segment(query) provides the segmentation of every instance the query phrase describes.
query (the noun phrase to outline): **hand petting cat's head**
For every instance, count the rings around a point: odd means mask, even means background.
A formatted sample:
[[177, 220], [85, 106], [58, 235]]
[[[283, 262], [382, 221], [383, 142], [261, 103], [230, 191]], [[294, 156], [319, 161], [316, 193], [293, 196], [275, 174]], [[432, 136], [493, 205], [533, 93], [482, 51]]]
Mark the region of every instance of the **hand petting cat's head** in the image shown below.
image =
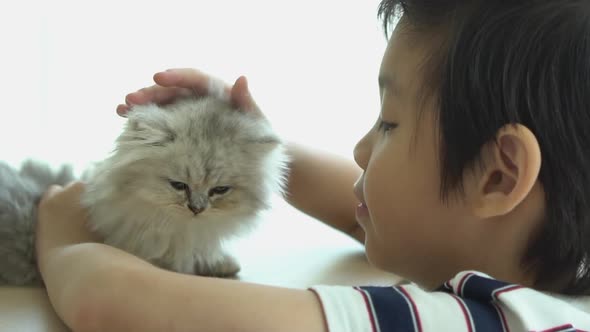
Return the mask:
[[270, 194], [279, 191], [284, 181], [285, 159], [277, 150], [282, 148], [280, 139], [276, 136], [265, 119], [254, 114], [244, 113], [234, 110], [223, 101], [209, 98], [201, 100], [187, 99], [162, 107], [156, 105], [138, 106], [129, 115], [127, 126], [117, 141], [117, 147], [109, 162], [108, 176], [124, 201], [138, 205], [186, 222], [204, 217], [211, 219], [232, 215], [254, 214], [268, 205]]

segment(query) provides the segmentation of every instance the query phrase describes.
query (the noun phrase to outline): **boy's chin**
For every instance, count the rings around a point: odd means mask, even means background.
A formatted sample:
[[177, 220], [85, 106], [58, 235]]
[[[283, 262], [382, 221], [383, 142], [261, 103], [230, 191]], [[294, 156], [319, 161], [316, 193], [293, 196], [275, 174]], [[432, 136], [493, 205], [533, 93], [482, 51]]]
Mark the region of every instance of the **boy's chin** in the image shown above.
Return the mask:
[[373, 266], [379, 269], [387, 271], [391, 271], [391, 263], [388, 259], [388, 255], [373, 242], [368, 235], [365, 235], [365, 239], [364, 243], [365, 247], [365, 254], [369, 263]]
[[365, 254], [370, 265], [380, 270], [391, 273], [403, 278], [407, 278], [404, 271], [408, 272], [411, 262], [408, 264], [408, 257], [400, 256], [391, 253], [388, 249], [379, 247], [371, 238], [366, 236], [365, 241]]

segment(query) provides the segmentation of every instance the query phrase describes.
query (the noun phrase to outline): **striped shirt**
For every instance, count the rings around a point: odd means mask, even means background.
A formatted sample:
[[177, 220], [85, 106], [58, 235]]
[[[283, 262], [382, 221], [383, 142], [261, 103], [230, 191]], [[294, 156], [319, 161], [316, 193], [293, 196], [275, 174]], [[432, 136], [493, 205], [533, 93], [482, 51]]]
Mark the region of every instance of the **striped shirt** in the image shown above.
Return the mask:
[[426, 291], [414, 284], [400, 285], [389, 287], [316, 286], [311, 288], [320, 298], [328, 326], [330, 332], [375, 332], [408, 331], [541, 331], [545, 332], [590, 331], [590, 297], [571, 297], [543, 292], [496, 280], [482, 273], [471, 271], [462, 272], [435, 291]]

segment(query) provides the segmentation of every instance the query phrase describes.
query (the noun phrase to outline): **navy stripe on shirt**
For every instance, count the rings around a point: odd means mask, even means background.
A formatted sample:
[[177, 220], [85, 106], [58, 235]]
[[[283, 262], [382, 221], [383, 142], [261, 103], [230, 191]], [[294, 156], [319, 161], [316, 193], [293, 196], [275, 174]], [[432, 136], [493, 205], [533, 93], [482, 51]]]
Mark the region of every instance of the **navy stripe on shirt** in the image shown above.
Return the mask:
[[398, 287], [359, 287], [369, 294], [376, 315], [378, 326], [381, 331], [416, 331], [415, 323], [417, 318], [414, 313], [411, 300], [406, 298], [403, 292], [400, 291]]
[[456, 291], [459, 296], [483, 302], [490, 302], [496, 300], [497, 293], [512, 290], [512, 286], [516, 289], [521, 288], [521, 286], [511, 284], [473, 274], [466, 278], [462, 286], [462, 288]]
[[[467, 330], [472, 331], [485, 332], [508, 331], [500, 310], [491, 299], [495, 299], [494, 294], [509, 291], [518, 286], [500, 282], [473, 274], [468, 274], [460, 281], [455, 292], [462, 293], [463, 297], [452, 294], [448, 294], [456, 300], [463, 314]], [[397, 287], [359, 287], [358, 289], [366, 292], [370, 298], [371, 308], [374, 312], [376, 321], [380, 331], [421, 331], [420, 315], [416, 306], [410, 295], [401, 285]], [[481, 287], [489, 292], [486, 298], [479, 289], [473, 287]], [[451, 293], [450, 285], [446, 285], [441, 290]], [[469, 298], [470, 294], [476, 298]]]
[[482, 332], [488, 331], [493, 332], [500, 331], [504, 331], [504, 326], [500, 314], [491, 303], [484, 303], [469, 299], [461, 298], [454, 296], [464, 312], [466, 316], [466, 322], [469, 331], [475, 331]]

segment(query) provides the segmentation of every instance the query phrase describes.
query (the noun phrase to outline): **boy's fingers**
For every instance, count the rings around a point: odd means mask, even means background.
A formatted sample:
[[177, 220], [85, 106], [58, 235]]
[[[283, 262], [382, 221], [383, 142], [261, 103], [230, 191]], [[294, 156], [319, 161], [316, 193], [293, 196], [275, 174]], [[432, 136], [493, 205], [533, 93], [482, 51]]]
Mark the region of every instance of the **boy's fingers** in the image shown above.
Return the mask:
[[53, 206], [55, 201], [55, 198], [59, 197], [58, 195], [63, 192], [64, 188], [58, 185], [51, 185], [42, 195], [38, 205], [41, 213], [45, 208]]
[[130, 108], [128, 105], [124, 104], [119, 104], [116, 109], [118, 115], [122, 117], [126, 117], [128, 112]]
[[42, 197], [41, 202], [43, 202], [56, 196], [56, 195], [60, 195], [61, 197], [72, 196], [70, 195], [79, 196], [83, 191], [85, 186], [83, 182], [71, 182], [64, 187], [57, 185], [51, 185], [45, 192]]
[[180, 97], [189, 96], [205, 96], [209, 95], [224, 99], [231, 99], [236, 107], [246, 110], [253, 110], [257, 109], [256, 105], [249, 93], [245, 77], [240, 77], [236, 82], [238, 87], [234, 89], [221, 80], [193, 68], [176, 68], [156, 73], [153, 77], [156, 84], [129, 94], [125, 98], [125, 104], [121, 104], [117, 106], [117, 114], [121, 116], [125, 117], [133, 105], [143, 105], [149, 103], [164, 104], [169, 103]]
[[227, 96], [232, 88], [220, 80], [198, 70], [191, 68], [178, 68], [174, 69], [169, 69], [163, 72], [156, 73], [153, 78], [155, 82], [159, 85], [167, 87], [177, 87], [189, 89], [199, 96], [207, 95], [219, 95], [217, 91], [212, 91], [212, 88], [215, 89], [221, 88]]
[[135, 92], [127, 94], [125, 98], [125, 101], [127, 105], [145, 104], [153, 100], [153, 96], [156, 94], [155, 91], [158, 87], [157, 84], [149, 87], [141, 89]]
[[260, 113], [259, 109], [250, 92], [248, 86], [247, 80], [245, 76], [240, 76], [236, 81], [231, 91], [231, 100], [235, 107], [248, 112], [255, 112]]
[[207, 93], [209, 78], [208, 76], [195, 69], [183, 68], [177, 69], [170, 69], [166, 71], [157, 73], [153, 77], [154, 81], [159, 85], [166, 87], [181, 87], [193, 90], [196, 94], [203, 95]]
[[51, 185], [45, 192], [42, 196], [41, 202], [42, 201], [43, 201], [54, 196], [56, 194], [62, 191], [63, 191], [63, 187], [58, 185]]
[[78, 196], [78, 195], [82, 194], [85, 188], [85, 184], [83, 182], [79, 181], [74, 181], [76, 182], [71, 182], [65, 186], [63, 191], [64, 191], [68, 194], [74, 195]]
[[177, 87], [165, 87], [157, 85], [153, 85], [153, 86], [141, 89], [136, 92], [128, 94], [125, 99], [128, 105], [138, 105], [150, 103], [162, 104], [170, 102], [176, 98], [185, 96], [194, 95], [189, 89]]

